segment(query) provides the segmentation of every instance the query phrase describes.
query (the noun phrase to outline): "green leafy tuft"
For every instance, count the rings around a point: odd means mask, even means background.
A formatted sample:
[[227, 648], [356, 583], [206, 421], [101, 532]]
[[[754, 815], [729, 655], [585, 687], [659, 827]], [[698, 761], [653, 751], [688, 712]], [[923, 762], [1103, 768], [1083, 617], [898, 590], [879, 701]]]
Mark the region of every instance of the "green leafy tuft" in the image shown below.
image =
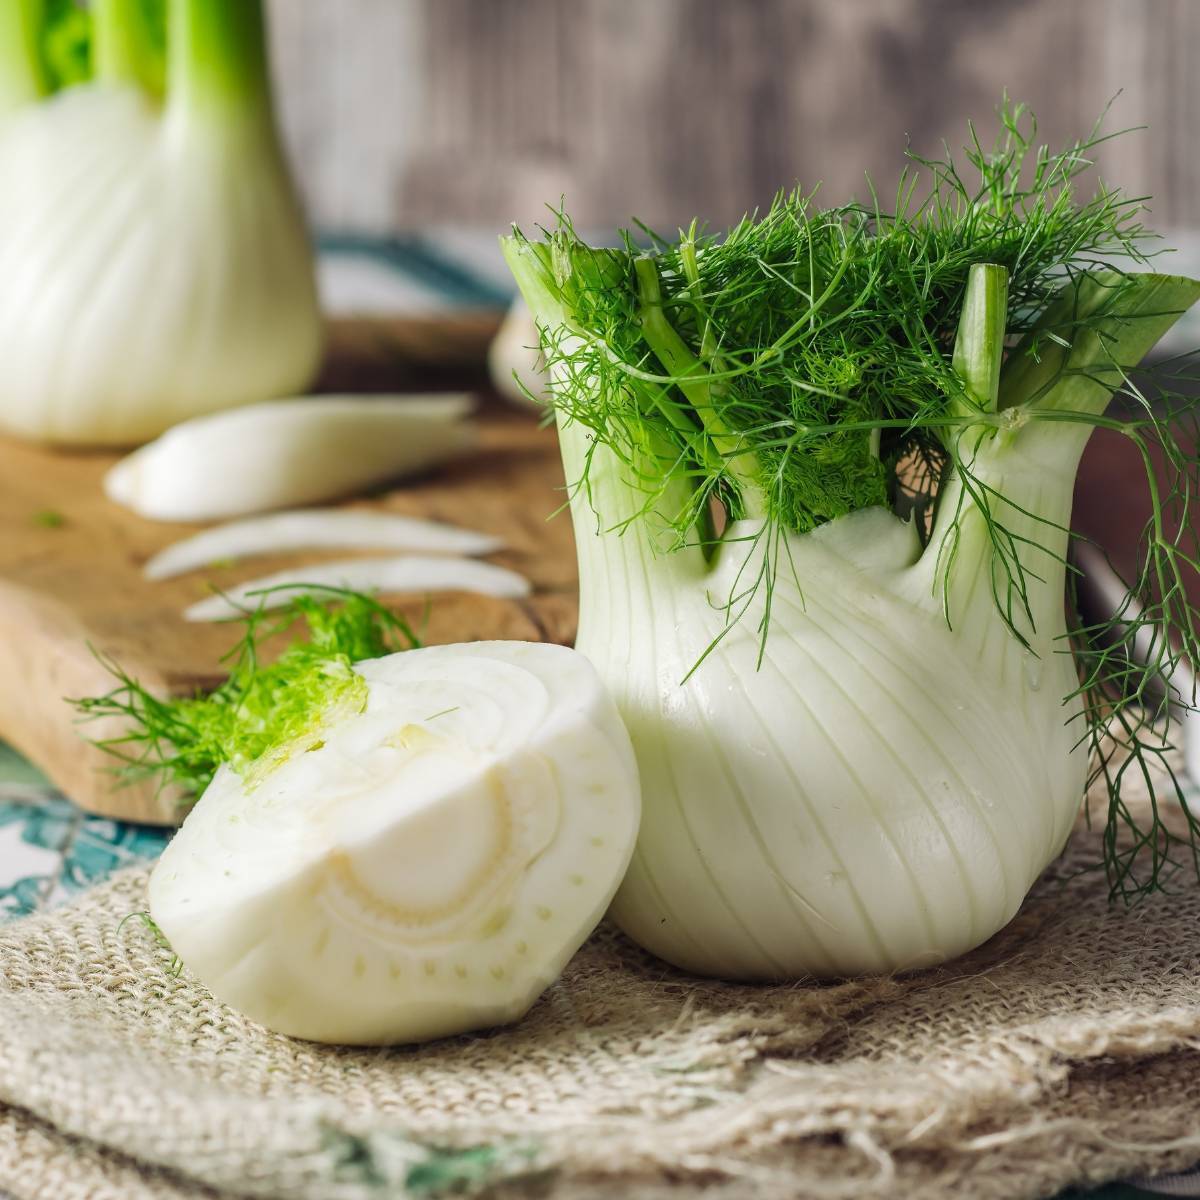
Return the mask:
[[[126, 728], [122, 733], [95, 743], [121, 760], [123, 772], [134, 778], [156, 777], [161, 784], [176, 783], [192, 801], [207, 787], [219, 767], [226, 762], [252, 782], [295, 753], [315, 745], [331, 717], [340, 712], [360, 712], [366, 704], [367, 684], [351, 669], [354, 663], [420, 645], [409, 624], [369, 596], [334, 588], [322, 588], [331, 598], [325, 603], [308, 594], [293, 597], [279, 615], [258, 608], [243, 614], [244, 634], [223, 661], [231, 662], [228, 679], [209, 694], [164, 699], [151, 693], [113, 661], [105, 661], [118, 683], [107, 695], [71, 701], [85, 719], [119, 718]], [[292, 642], [273, 662], [262, 662], [262, 646], [302, 621], [307, 637]]]
[[1143, 202], [1104, 187], [1081, 203], [1075, 183], [1107, 136], [1099, 130], [1056, 153], [1036, 143], [1036, 122], [1023, 106], [1004, 104], [1000, 139], [985, 149], [972, 128], [966, 159], [978, 178], [969, 184], [950, 155], [934, 161], [911, 154], [890, 213], [877, 201], [820, 210], [804, 191], [780, 194], [765, 214], [749, 216], [722, 237], [692, 226], [673, 241], [642, 231], [648, 246], [626, 233], [623, 250], [594, 250], [579, 238], [565, 212], [540, 244], [514, 234], [531, 274], [540, 267], [539, 286], [556, 299], [564, 321], [542, 320], [548, 367], [557, 375], [556, 406], [631, 463], [646, 492], [647, 511], [655, 509], [669, 481], [691, 480], [690, 502], [658, 513], [687, 542], [714, 496], [735, 516], [759, 508], [788, 530], [803, 532], [854, 510], [883, 503], [931, 504], [951, 438], [965, 423], [953, 406], [964, 390], [950, 360], [968, 273], [980, 261], [1006, 267], [1009, 287], [1008, 337], [1017, 338], [1033, 327], [1071, 273], [1100, 267], [1117, 253], [1145, 262], [1147, 235], [1139, 220]]

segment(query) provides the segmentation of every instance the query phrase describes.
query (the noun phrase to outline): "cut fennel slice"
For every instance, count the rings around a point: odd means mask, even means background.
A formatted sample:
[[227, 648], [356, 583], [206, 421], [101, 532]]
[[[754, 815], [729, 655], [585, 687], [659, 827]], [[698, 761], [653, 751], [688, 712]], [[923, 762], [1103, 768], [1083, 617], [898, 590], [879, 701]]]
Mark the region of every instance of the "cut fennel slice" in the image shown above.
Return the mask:
[[628, 736], [592, 665], [573, 650], [546, 644], [495, 642], [426, 648], [368, 661], [355, 667], [369, 686], [364, 711], [333, 716], [322, 740], [273, 757], [265, 772], [220, 770], [152, 872], [150, 913], [186, 966], [221, 1000], [275, 1031], [312, 1040], [359, 1044], [410, 1042], [510, 1022], [520, 1017], [559, 973], [604, 913], [629, 861], [641, 811], [637, 772]]
[[311, 592], [318, 594], [331, 588], [390, 594], [462, 591], [502, 598], [518, 598], [530, 594], [530, 582], [518, 573], [493, 564], [464, 559], [413, 555], [383, 558], [367, 558], [323, 563], [281, 572], [252, 580], [193, 604], [184, 611], [185, 619], [192, 622], [218, 621], [237, 616], [248, 609], [260, 608], [267, 610], [279, 607], [295, 596]]
[[214, 564], [264, 554], [316, 549], [418, 551], [431, 554], [486, 555], [502, 548], [502, 541], [491, 535], [443, 523], [396, 514], [349, 509], [314, 509], [282, 512], [230, 522], [174, 543], [147, 561], [143, 572], [147, 579], [166, 579]]
[[474, 442], [475, 428], [464, 419], [473, 405], [467, 394], [392, 396], [319, 395], [267, 401], [184, 421], [116, 463], [103, 479], [108, 498], [151, 520], [202, 521], [236, 518], [264, 511], [317, 504], [351, 495], [388, 481], [429, 469], [467, 449]]

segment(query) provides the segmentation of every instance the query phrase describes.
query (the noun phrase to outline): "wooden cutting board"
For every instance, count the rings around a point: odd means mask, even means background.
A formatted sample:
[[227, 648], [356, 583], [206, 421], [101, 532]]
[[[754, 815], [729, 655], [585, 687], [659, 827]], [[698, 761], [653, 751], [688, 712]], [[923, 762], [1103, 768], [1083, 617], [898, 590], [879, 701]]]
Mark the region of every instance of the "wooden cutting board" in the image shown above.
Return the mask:
[[[224, 587], [274, 570], [343, 554], [280, 555], [152, 583], [142, 578], [142, 566], [152, 554], [199, 527], [146, 521], [107, 501], [100, 480], [116, 455], [56, 452], [0, 439], [0, 736], [32, 760], [68, 797], [91, 811], [130, 820], [169, 823], [180, 815], [176, 800], [145, 783], [123, 785], [112, 773], [113, 760], [86, 740], [112, 732], [95, 723], [81, 726], [65, 697], [96, 695], [110, 690], [113, 682], [94, 652], [111, 657], [148, 686], [176, 695], [211, 686], [224, 676], [218, 659], [237, 638], [236, 628], [185, 623], [180, 614], [185, 605], [207, 592], [209, 582]], [[535, 594], [519, 601], [450, 594], [394, 602], [429, 643], [495, 638], [572, 641], [576, 616], [576, 573], [571, 527], [565, 513], [549, 519], [561, 505], [563, 480], [555, 436], [529, 416], [492, 403], [481, 409], [478, 451], [424, 478], [359, 502], [375, 509], [450, 521], [498, 535], [508, 547], [492, 559], [530, 577]], [[47, 513], [61, 515], [62, 524], [45, 525]]]

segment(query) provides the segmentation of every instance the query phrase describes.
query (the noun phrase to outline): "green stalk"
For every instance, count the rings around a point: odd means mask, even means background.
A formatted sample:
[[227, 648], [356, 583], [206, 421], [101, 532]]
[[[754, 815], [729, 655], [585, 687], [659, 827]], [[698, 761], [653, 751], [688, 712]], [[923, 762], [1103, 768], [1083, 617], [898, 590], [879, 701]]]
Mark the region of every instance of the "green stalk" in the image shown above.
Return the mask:
[[[607, 555], [641, 564], [637, 571], [657, 575], [664, 572], [704, 573], [703, 555], [697, 546], [668, 554], [655, 544], [658, 532], [645, 517], [648, 507], [667, 514], [667, 521], [687, 506], [694, 485], [685, 477], [670, 479], [653, 504], [637, 480], [638, 464], [623, 462], [611, 448], [595, 441], [587, 427], [558, 410], [556, 416], [561, 451], [569, 489], [586, 478], [586, 487], [572, 493], [570, 506], [583, 575], [602, 575], [607, 568], [596, 565]], [[587, 336], [569, 317], [564, 291], [576, 300], [589, 289], [616, 285], [623, 270], [621, 260], [611, 252], [555, 243], [531, 243], [519, 235], [500, 239], [502, 252], [524, 298], [540, 327], [563, 330], [580, 338]], [[651, 478], [662, 470], [651, 428], [647, 430], [650, 442], [645, 451], [646, 469]]]
[[93, 63], [96, 77], [102, 80], [135, 84], [155, 96], [161, 95], [163, 87], [163, 62], [151, 34], [145, 0], [92, 0], [93, 42]]
[[41, 55], [39, 42], [44, 18], [44, 0], [4, 0], [0, 5], [0, 118], [28, 103], [36, 100], [48, 92], [49, 84]]
[[[963, 393], [953, 397], [949, 407], [951, 414], [967, 418], [983, 413], [996, 413], [1007, 322], [1008, 270], [1000, 264], [975, 263], [970, 269], [952, 357], [952, 366], [963, 386]], [[954, 457], [974, 455], [987, 433], [987, 428], [969, 428], [947, 431], [948, 448]]]
[[701, 354], [707, 362], [712, 362], [716, 356], [716, 346], [711, 323], [705, 308], [703, 289], [700, 278], [697, 248], [697, 236], [698, 222], [693, 220], [686, 235], [679, 243], [679, 255], [688, 284], [692, 306], [696, 312], [701, 333]]
[[662, 302], [661, 287], [656, 265], [650, 257], [639, 257], [634, 263], [641, 306], [641, 329], [643, 337], [662, 365], [666, 374], [672, 378], [691, 404], [715, 448], [725, 461], [725, 469], [738, 484], [746, 517], [761, 518], [767, 513], [766, 501], [759, 483], [760, 469], [756, 454], [743, 448], [742, 439], [729, 431], [715, 407], [713, 389], [704, 365], [697, 359], [667, 318]]
[[953, 353], [952, 366], [963, 384], [965, 396], [957, 398], [954, 408], [965, 415], [973, 409], [985, 412], [996, 411], [1007, 321], [1008, 270], [1001, 265], [977, 263], [971, 267]]
[[[931, 542], [943, 604], [952, 623], [968, 610], [979, 579], [985, 579], [1010, 630], [1031, 644], [1052, 634], [1061, 621], [1072, 491], [1079, 461], [1089, 436], [1126, 375], [1200, 295], [1200, 283], [1178, 276], [1101, 274], [1081, 276], [1067, 285], [1036, 327], [1013, 349], [1001, 372], [996, 396], [1002, 420], [998, 433], [985, 443], [981, 435], [972, 454], [957, 453], [955, 471], [939, 493], [937, 521]], [[964, 345], [962, 359], [969, 369], [963, 380], [973, 401], [987, 397], [971, 389], [990, 385], [990, 352], [969, 353]], [[990, 291], [983, 277], [978, 279], [979, 295], [965, 303], [968, 309]], [[987, 319], [978, 315], [967, 324], [973, 331], [987, 328]], [[1038, 653], [1052, 652], [1044, 643]]]
[[[1031, 645], [1032, 639], [1052, 633], [1055, 604], [1061, 611], [1062, 569], [1073, 467], [1066, 474], [1025, 463], [1020, 456], [1005, 455], [1011, 434], [997, 434], [995, 425], [967, 426], [944, 433], [952, 459], [942, 477], [935, 500], [935, 524], [927, 560], [933, 564], [938, 585], [934, 590], [952, 627], [967, 621], [986, 632], [993, 615], [991, 603], [971, 611], [981, 579], [987, 579], [995, 607], [1019, 641]], [[952, 398], [949, 412], [966, 420], [997, 412], [1007, 319], [1008, 271], [1002, 266], [977, 262], [970, 268], [951, 362], [964, 390]]]
[[[580, 302], [589, 291], [624, 285], [624, 263], [610, 251], [585, 247], [577, 242], [531, 243], [521, 236], [500, 238], [502, 252], [523, 296], [539, 326], [583, 339], [590, 336], [568, 314], [569, 304]], [[607, 522], [619, 525], [632, 520], [645, 506], [646, 496], [633, 481], [636, 464], [623, 464], [607, 446], [588, 447], [586, 428], [560, 413], [556, 413], [561, 446], [569, 484], [574, 484], [587, 471], [593, 504]], [[663, 387], [654, 387], [652, 400], [668, 420], [694, 428], [684, 412], [674, 408]], [[648, 426], [645, 456], [651, 477], [661, 469], [653, 452], [657, 441], [652, 428]], [[605, 493], [605, 507], [601, 507], [595, 493], [596, 487]], [[669, 489], [671, 504], [679, 498], [675, 487]], [[581, 500], [571, 508], [588, 507], [587, 500]], [[603, 461], [604, 470], [589, 469], [589, 460], [593, 468]]]
[[170, 0], [168, 11], [168, 56], [167, 93], [170, 110], [225, 121], [233, 114], [273, 123], [264, 18], [261, 0]]
[[1002, 411], [1025, 405], [1032, 414], [1060, 413], [1093, 416], [1103, 413], [1116, 387], [1200, 296], [1200, 282], [1181, 276], [1103, 272], [1085, 275], [1063, 288], [1037, 325], [1012, 352], [1001, 379], [999, 407]]
[[558, 290], [554, 285], [554, 274], [551, 261], [552, 249], [547, 243], [532, 243], [520, 236], [500, 237], [501, 250], [507, 264], [529, 309], [540, 324], [556, 327], [567, 324], [567, 315]]

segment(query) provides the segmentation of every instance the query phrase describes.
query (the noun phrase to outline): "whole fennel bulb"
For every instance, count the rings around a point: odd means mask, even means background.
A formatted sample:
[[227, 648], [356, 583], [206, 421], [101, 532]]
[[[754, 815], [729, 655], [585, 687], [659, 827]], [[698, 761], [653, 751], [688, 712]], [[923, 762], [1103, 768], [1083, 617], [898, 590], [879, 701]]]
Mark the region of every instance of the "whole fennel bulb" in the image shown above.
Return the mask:
[[829, 976], [927, 966], [968, 950], [1001, 929], [1071, 832], [1092, 769], [1111, 787], [1109, 875], [1118, 894], [1154, 883], [1139, 848], [1172, 849], [1172, 834], [1156, 823], [1131, 852], [1122, 843], [1121, 771], [1169, 761], [1170, 744], [1118, 652], [1100, 650], [1068, 616], [1066, 558], [1074, 474], [1091, 428], [1106, 423], [1166, 447], [1184, 500], [1182, 515], [1157, 492], [1147, 569], [1135, 584], [1154, 619], [1180, 636], [1163, 654], [1196, 653], [1194, 615], [1173, 582], [1195, 566], [1186, 497], [1195, 491], [1197, 455], [1156, 415], [1105, 416], [1113, 390], [1140, 397], [1126, 374], [1200, 293], [1200, 284], [1180, 277], [1105, 273], [1096, 257], [1137, 237], [1132, 204], [1110, 191], [1077, 205], [1071, 186], [1087, 148], [1069, 147], [1023, 187], [1017, 110], [995, 154], [970, 157], [983, 176], [976, 193], [944, 164], [934, 164], [936, 199], [890, 216], [847, 207], [819, 213], [797, 192], [718, 239], [691, 231], [647, 249], [591, 250], [564, 220], [544, 243], [505, 238], [504, 252], [539, 323], [552, 378], [579, 553], [581, 609], [577, 647], [593, 661], [615, 697], [637, 753], [644, 805], [638, 846], [611, 913], [623, 929], [655, 954], [696, 973], [755, 980]]
[[[638, 851], [612, 909], [624, 931], [661, 957], [696, 973], [741, 978], [835, 976], [935, 964], [975, 946], [1009, 921], [1037, 876], [1065, 843], [1083, 794], [1088, 759], [1060, 704], [1075, 685], [1071, 659], [1055, 653], [1054, 639], [1066, 632], [1061, 609], [1049, 597], [1064, 585], [1061, 563], [1038, 591], [1040, 631], [1026, 649], [993, 617], [990, 593], [957, 607], [954, 629], [947, 624], [934, 578], [939, 544], [922, 552], [913, 527], [880, 508], [871, 507], [802, 535], [788, 534], [779, 550], [787, 559], [771, 591], [772, 626], [761, 664], [759, 627], [766, 599], [757, 596], [727, 633], [720, 601], [764, 566], [759, 522], [739, 521], [728, 532], [733, 540], [711, 570], [693, 554], [663, 555], [632, 530], [622, 538], [597, 537], [586, 513], [577, 525], [583, 605], [576, 646], [594, 662], [614, 695], [638, 752], [646, 804]], [[969, 521], [955, 568], [957, 581], [986, 568], [987, 542]], [[1063, 513], [1071, 485], [1057, 474], [1043, 494], [1048, 510]], [[591, 481], [598, 504], [607, 492], [594, 460]], [[715, 640], [706, 662], [683, 681]]]
[[97, 0], [93, 7], [94, 79], [51, 94], [37, 46], [43, 7], [34, 0], [7, 0], [0, 21], [0, 363], [0, 429], [34, 440], [115, 446], [145, 441], [183, 419], [230, 406], [302, 390], [315, 372], [322, 344], [309, 241], [278, 138], [272, 107], [260, 0], [168, 0], [165, 96], [155, 94], [156, 47], [145, 25], [143, 0]]

